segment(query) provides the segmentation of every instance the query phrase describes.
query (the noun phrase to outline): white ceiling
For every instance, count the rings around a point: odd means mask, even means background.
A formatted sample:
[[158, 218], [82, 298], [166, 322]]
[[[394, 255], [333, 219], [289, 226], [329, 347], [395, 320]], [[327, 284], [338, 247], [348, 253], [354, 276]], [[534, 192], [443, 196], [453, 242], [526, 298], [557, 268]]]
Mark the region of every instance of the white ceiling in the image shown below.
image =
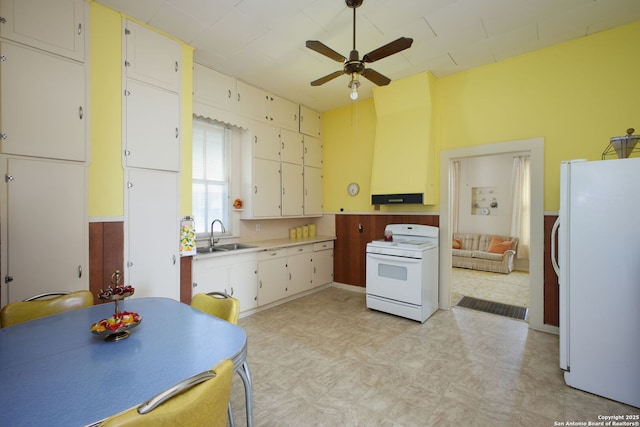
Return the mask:
[[[336, 108], [350, 103], [347, 76], [341, 76], [319, 87], [309, 86], [311, 81], [342, 68], [341, 64], [304, 47], [306, 40], [319, 40], [346, 57], [352, 47], [352, 10], [341, 0], [96, 0], [104, 5], [124, 13], [178, 38], [193, 46], [195, 61], [280, 96], [320, 111]], [[598, 32], [640, 19], [640, 0], [365, 0], [362, 6], [356, 9], [357, 19], [356, 46], [360, 56], [402, 36], [413, 38], [412, 48], [367, 65], [394, 80], [429, 70], [437, 77], [441, 77]], [[373, 84], [363, 77], [360, 92], [361, 100], [370, 97]]]

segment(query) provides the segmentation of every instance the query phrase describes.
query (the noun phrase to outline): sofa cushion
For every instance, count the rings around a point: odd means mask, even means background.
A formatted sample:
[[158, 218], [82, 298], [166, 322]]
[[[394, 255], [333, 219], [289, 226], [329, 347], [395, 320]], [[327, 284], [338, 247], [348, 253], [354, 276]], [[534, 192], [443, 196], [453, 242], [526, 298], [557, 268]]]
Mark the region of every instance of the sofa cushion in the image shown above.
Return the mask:
[[486, 252], [497, 254], [505, 254], [503, 253], [512, 248], [512, 241], [504, 241], [494, 236], [491, 240]]
[[472, 253], [472, 257], [475, 258], [490, 260], [497, 261], [502, 261], [504, 254], [500, 254], [483, 251], [473, 251]]
[[474, 251], [461, 249], [453, 249], [452, 252], [452, 256], [464, 257], [471, 258], [473, 255]]
[[461, 249], [462, 247], [462, 242], [460, 239], [456, 239], [454, 238], [452, 242], [452, 248], [455, 249]]

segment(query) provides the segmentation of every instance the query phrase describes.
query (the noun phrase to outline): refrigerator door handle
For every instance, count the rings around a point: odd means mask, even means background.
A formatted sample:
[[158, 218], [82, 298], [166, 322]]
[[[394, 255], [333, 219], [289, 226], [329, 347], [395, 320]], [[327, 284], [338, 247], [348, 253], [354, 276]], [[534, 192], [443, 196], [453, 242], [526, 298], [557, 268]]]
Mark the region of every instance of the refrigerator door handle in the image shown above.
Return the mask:
[[560, 268], [558, 262], [556, 250], [557, 242], [558, 229], [560, 225], [560, 218], [558, 217], [554, 223], [552, 228], [551, 235], [551, 259], [553, 268], [555, 272], [558, 277], [560, 276]]

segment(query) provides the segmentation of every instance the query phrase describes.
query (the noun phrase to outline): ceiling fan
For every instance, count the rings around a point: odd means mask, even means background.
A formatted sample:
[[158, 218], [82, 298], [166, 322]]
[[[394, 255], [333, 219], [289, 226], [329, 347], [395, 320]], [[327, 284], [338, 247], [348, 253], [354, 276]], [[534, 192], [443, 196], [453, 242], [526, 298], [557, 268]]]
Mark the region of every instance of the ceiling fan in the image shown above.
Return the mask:
[[343, 62], [343, 69], [332, 73], [311, 82], [311, 86], [319, 86], [343, 74], [350, 75], [350, 81], [348, 86], [351, 90], [351, 99], [355, 100], [358, 96], [358, 87], [360, 86], [359, 77], [361, 75], [380, 87], [388, 84], [392, 81], [389, 78], [370, 68], [365, 68], [365, 63], [371, 63], [411, 47], [413, 39], [404, 37], [399, 38], [366, 54], [360, 60], [358, 51], [356, 49], [356, 8], [362, 5], [364, 0], [345, 0], [347, 6], [353, 9], [353, 48], [350, 53], [348, 59], [319, 41], [315, 40], [310, 40], [306, 41], [306, 47], [330, 58], [338, 62]]

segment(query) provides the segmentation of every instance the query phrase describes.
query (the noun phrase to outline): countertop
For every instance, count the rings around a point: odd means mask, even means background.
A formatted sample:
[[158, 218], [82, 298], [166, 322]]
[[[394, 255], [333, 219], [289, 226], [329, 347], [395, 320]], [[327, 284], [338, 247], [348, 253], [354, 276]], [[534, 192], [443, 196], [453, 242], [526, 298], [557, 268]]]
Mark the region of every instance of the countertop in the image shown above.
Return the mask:
[[234, 250], [208, 253], [200, 253], [193, 255], [193, 259], [201, 259], [213, 257], [227, 256], [235, 254], [242, 254], [254, 252], [266, 251], [280, 248], [284, 248], [308, 244], [312, 244], [321, 242], [332, 241], [336, 239], [336, 236], [318, 235], [314, 237], [295, 239], [286, 238], [255, 241], [242, 241], [242, 240], [232, 243], [244, 244], [256, 246], [252, 248]]

